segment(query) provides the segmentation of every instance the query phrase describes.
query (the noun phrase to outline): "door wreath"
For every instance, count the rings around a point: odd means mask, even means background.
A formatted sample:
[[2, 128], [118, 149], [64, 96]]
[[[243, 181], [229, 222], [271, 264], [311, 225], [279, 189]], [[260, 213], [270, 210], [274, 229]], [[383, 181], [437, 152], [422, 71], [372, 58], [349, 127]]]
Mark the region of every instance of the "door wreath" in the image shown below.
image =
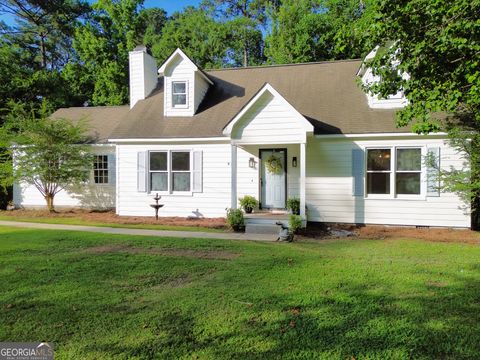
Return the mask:
[[282, 170], [282, 164], [281, 159], [272, 154], [272, 155], [267, 158], [266, 161], [266, 167], [269, 172], [273, 174], [279, 174]]

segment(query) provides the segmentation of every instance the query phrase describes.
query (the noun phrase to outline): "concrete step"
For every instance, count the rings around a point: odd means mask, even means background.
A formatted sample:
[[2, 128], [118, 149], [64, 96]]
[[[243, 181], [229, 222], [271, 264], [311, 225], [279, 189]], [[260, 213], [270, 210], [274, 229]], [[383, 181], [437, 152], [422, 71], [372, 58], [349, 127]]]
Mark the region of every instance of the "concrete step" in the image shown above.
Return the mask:
[[288, 226], [288, 219], [271, 218], [247, 218], [246, 216], [245, 220], [245, 224], [249, 224], [268, 225], [272, 225], [277, 226], [276, 223], [279, 222], [283, 223], [284, 225]]
[[246, 226], [245, 233], [248, 234], [269, 234], [278, 236], [280, 230], [280, 226], [269, 224], [257, 224], [247, 223]]

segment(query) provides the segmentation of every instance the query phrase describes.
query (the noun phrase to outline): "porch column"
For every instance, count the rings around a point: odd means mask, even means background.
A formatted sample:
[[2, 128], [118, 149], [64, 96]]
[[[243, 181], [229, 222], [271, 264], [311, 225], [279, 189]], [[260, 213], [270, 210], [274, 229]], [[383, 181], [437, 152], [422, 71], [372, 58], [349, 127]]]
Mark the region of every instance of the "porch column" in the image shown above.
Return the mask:
[[231, 208], [236, 209], [237, 207], [237, 146], [233, 144], [231, 146]]
[[306, 143], [300, 143], [300, 214], [305, 221], [306, 218]]

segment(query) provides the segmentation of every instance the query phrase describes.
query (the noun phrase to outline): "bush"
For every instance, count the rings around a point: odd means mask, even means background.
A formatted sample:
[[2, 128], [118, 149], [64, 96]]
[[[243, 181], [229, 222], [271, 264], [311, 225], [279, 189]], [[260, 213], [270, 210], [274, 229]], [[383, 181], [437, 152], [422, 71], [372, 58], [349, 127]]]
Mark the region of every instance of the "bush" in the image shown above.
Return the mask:
[[292, 214], [292, 215], [289, 216], [289, 229], [291, 233], [295, 234], [303, 227], [302, 218], [301, 216]]
[[228, 209], [227, 212], [227, 222], [234, 231], [240, 231], [244, 229], [245, 225], [243, 212], [239, 209]]
[[289, 198], [287, 201], [287, 209], [291, 211], [293, 215], [300, 215], [300, 200], [297, 198]]
[[247, 195], [242, 198], [239, 199], [240, 206], [244, 209], [246, 213], [250, 213], [254, 210], [253, 209], [257, 208], [259, 204], [256, 198], [252, 196]]

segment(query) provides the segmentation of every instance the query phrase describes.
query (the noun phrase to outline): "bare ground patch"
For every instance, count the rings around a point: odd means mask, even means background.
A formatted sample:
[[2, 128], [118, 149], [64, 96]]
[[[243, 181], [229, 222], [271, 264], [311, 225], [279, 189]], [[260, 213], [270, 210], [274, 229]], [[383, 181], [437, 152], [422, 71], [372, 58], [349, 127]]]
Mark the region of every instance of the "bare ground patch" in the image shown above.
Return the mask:
[[168, 248], [149, 248], [129, 246], [127, 245], [113, 244], [115, 245], [105, 245], [87, 248], [84, 252], [91, 254], [122, 253], [136, 254], [153, 255], [177, 257], [182, 257], [215, 260], [232, 260], [238, 257], [240, 254], [222, 250], [204, 250], [190, 249]]

